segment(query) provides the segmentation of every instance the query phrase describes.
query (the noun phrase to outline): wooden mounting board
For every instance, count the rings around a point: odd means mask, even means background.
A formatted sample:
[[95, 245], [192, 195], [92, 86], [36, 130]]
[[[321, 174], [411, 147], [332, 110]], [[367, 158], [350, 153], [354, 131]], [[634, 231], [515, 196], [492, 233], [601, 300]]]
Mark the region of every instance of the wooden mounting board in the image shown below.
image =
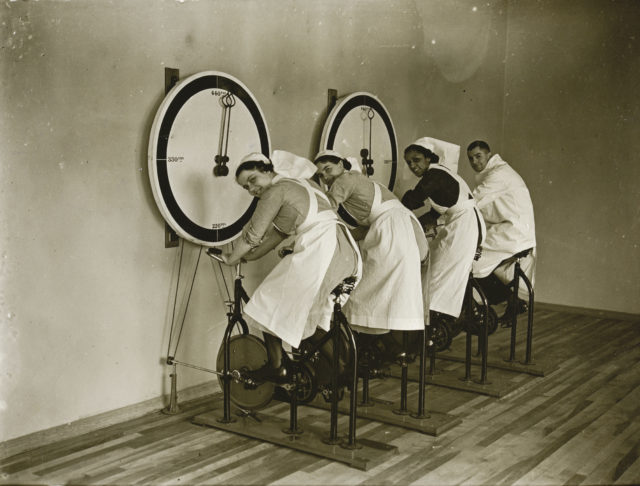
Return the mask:
[[[523, 373], [538, 377], [542, 377], [554, 371], [558, 368], [557, 364], [544, 361], [539, 361], [528, 365], [521, 362], [515, 361], [511, 362], [507, 361], [507, 355], [502, 360], [496, 359], [487, 359], [487, 367], [509, 371]], [[465, 363], [465, 356], [450, 354], [438, 353], [436, 358], [444, 360], [460, 362]], [[472, 357], [471, 362], [472, 366], [481, 366], [481, 359]]]
[[[499, 398], [503, 397], [516, 390], [525, 382], [521, 379], [513, 379], [513, 372], [498, 370], [488, 375], [486, 384], [479, 384], [480, 372], [478, 368], [472, 368], [471, 373], [471, 380], [467, 381], [463, 381], [464, 373], [464, 365], [456, 363], [454, 369], [445, 369], [436, 367], [436, 373], [430, 375], [427, 369], [425, 379], [426, 383], [432, 385]], [[408, 379], [412, 381], [419, 381], [419, 366], [413, 362], [408, 368]], [[390, 375], [395, 378], [401, 378], [401, 366], [394, 364], [390, 366]], [[527, 378], [531, 378], [527, 374]]]
[[[500, 328], [488, 338], [489, 346], [487, 366], [490, 368], [529, 374], [533, 376], [542, 377], [558, 369], [558, 359], [553, 359], [548, 356], [532, 359], [532, 364], [525, 364], [526, 318], [522, 315], [519, 319], [516, 337], [516, 346], [515, 361], [507, 361], [510, 354], [510, 344], [511, 328]], [[438, 353], [437, 358], [444, 360], [455, 361], [465, 363], [466, 345], [465, 333], [462, 333], [453, 340], [450, 350]], [[471, 365], [480, 366], [481, 362], [480, 358], [474, 356], [478, 349], [476, 336], [473, 340]], [[534, 329], [534, 337], [537, 335]]]
[[[203, 425], [267, 442], [340, 462], [361, 470], [367, 470], [386, 461], [398, 453], [397, 447], [365, 438], [356, 438], [357, 449], [348, 449], [338, 445], [325, 444], [322, 440], [328, 437], [330, 415], [323, 411], [321, 416], [303, 413], [310, 408], [300, 407], [298, 425], [303, 432], [299, 435], [286, 435], [283, 430], [289, 428], [288, 411], [288, 406], [285, 411], [286, 418], [282, 416], [282, 407], [271, 406], [262, 411], [255, 413], [255, 417], [233, 414], [234, 422], [228, 423], [220, 423], [219, 418], [223, 417], [222, 400], [216, 402], [216, 409], [194, 417], [192, 423]], [[319, 419], [325, 423], [324, 427], [318, 424]], [[279, 407], [281, 412], [276, 412]]]
[[[399, 409], [399, 403], [371, 398], [372, 404], [365, 406], [358, 403], [357, 412], [357, 417], [363, 418], [383, 423], [417, 431], [432, 436], [438, 436], [462, 422], [459, 418], [445, 413], [438, 412], [431, 410], [425, 410], [426, 417], [422, 418], [415, 418], [410, 414], [398, 414], [393, 411]], [[331, 405], [325, 401], [322, 397], [317, 397], [308, 405], [317, 408], [329, 410]], [[349, 404], [343, 400], [339, 405], [338, 409], [340, 413], [349, 414]], [[409, 412], [415, 413], [414, 409]]]

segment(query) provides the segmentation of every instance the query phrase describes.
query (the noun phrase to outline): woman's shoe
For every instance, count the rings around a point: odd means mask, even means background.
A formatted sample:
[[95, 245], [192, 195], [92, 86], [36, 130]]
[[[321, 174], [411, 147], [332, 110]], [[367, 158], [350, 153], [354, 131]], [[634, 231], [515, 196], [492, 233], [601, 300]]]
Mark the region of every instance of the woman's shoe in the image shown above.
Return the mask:
[[[504, 313], [498, 320], [502, 328], [509, 328], [512, 326], [513, 312], [513, 306], [510, 300]], [[528, 302], [522, 299], [518, 299], [518, 306], [516, 315], [522, 314], [528, 312]]]
[[266, 382], [271, 382], [277, 384], [284, 384], [290, 382], [290, 373], [286, 366], [282, 365], [276, 368], [271, 367], [268, 363], [255, 370], [247, 370], [242, 372], [243, 377], [253, 382], [257, 385]]

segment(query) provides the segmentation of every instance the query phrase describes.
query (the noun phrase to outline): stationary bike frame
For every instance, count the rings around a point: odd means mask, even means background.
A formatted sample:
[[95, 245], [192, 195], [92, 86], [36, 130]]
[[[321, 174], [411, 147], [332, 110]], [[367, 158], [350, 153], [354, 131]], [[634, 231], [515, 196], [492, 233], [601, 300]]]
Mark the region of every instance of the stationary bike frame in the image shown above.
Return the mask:
[[[532, 353], [533, 320], [534, 302], [534, 290], [531, 282], [521, 268], [520, 260], [530, 255], [534, 249], [529, 249], [516, 254], [511, 258], [515, 260], [514, 273], [514, 277], [512, 282], [513, 288], [513, 292], [511, 298], [511, 304], [514, 310], [518, 308], [518, 303], [519, 283], [521, 278], [524, 283], [528, 292], [528, 314], [526, 343], [525, 360], [522, 364], [529, 365], [533, 364]], [[517, 315], [517, 311], [514, 311], [511, 320], [510, 351], [509, 358], [505, 361], [513, 362], [515, 359]]]
[[[333, 361], [331, 381], [331, 414], [329, 438], [325, 441], [330, 444], [337, 444], [341, 442], [338, 438], [337, 430], [338, 414], [338, 402], [340, 343], [340, 328], [348, 336], [352, 366], [350, 379], [351, 385], [348, 441], [343, 447], [351, 449], [356, 449], [357, 380], [357, 364], [358, 358], [355, 338], [341, 309], [339, 298], [343, 293], [350, 293], [353, 286], [345, 281], [337, 286], [332, 292], [334, 299], [334, 304], [330, 330], [316, 343], [310, 349], [305, 349], [300, 353], [301, 357], [292, 361], [294, 370], [292, 383], [293, 387], [290, 403], [290, 427], [284, 432], [293, 435], [301, 434], [297, 421], [297, 389], [298, 383], [296, 371], [302, 363], [309, 360], [329, 339], [333, 339]], [[231, 335], [236, 323], [240, 325], [243, 334], [249, 334], [248, 326], [242, 316], [241, 307], [241, 301], [248, 302], [249, 298], [242, 285], [241, 264], [237, 263], [236, 270], [233, 301], [229, 301], [228, 322], [223, 338], [224, 352], [224, 364], [221, 376], [223, 383], [223, 417], [217, 420], [221, 423], [230, 423], [236, 421], [231, 416], [231, 383], [233, 379], [241, 379], [241, 373], [236, 370], [230, 370], [230, 345]], [[209, 256], [218, 261], [222, 262], [220, 257], [221, 251], [215, 247], [206, 251]]]
[[[223, 372], [221, 377], [223, 382], [223, 418], [217, 420], [222, 423], [228, 423], [236, 421], [231, 416], [231, 382], [233, 378], [230, 369], [230, 342], [231, 334], [236, 324], [240, 325], [243, 334], [249, 334], [248, 326], [242, 316], [241, 305], [244, 300], [245, 304], [249, 301], [249, 297], [242, 285], [242, 280], [244, 277], [241, 273], [241, 262], [235, 266], [234, 289], [233, 300], [226, 303], [229, 307], [227, 314], [228, 321], [223, 338], [224, 348], [224, 361]], [[220, 256], [221, 252], [219, 249], [210, 248], [206, 253], [211, 257], [222, 263]]]

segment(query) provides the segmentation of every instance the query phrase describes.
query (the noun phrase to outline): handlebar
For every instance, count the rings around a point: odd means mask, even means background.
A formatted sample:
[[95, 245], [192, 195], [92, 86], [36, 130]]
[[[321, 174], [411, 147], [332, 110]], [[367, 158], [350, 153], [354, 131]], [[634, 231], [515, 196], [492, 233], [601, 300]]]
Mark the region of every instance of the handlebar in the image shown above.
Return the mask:
[[208, 248], [206, 251], [207, 255], [215, 260], [219, 262], [224, 263], [223, 259], [221, 257], [222, 252], [223, 251], [218, 248]]

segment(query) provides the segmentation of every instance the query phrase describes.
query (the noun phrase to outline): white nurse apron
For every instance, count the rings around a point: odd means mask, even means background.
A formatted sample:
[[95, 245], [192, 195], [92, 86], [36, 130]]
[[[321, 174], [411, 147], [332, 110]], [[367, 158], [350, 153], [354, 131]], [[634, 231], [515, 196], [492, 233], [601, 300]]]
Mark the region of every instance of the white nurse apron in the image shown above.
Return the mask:
[[[313, 334], [317, 325], [328, 331], [332, 309], [329, 295], [325, 300], [316, 298], [328, 268], [332, 260], [337, 243], [337, 217], [332, 210], [318, 211], [316, 194], [329, 202], [324, 193], [312, 187], [306, 180], [289, 179], [305, 187], [308, 193], [310, 202], [308, 214], [302, 224], [296, 229], [293, 253], [280, 261], [257, 288], [244, 308], [244, 313], [271, 333], [279, 337], [291, 346], [298, 348], [301, 340]], [[309, 322], [309, 316], [312, 311], [314, 316], [323, 316], [318, 322]], [[325, 309], [313, 309], [321, 301]]]
[[447, 208], [438, 205], [430, 200], [433, 207], [439, 212], [443, 213], [438, 222], [442, 222], [444, 226], [439, 226], [435, 238], [430, 241], [430, 268], [431, 278], [429, 283], [430, 297], [430, 310], [447, 314], [457, 318], [460, 314], [466, 288], [478, 244], [482, 242], [486, 233], [483, 220], [477, 209], [474, 198], [469, 199], [471, 192], [463, 179], [442, 166], [431, 165], [428, 170], [444, 170], [458, 181], [460, 188], [458, 200], [455, 205]]
[[413, 224], [414, 215], [397, 200], [381, 201], [381, 193], [379, 185], [374, 182], [374, 197], [370, 214], [367, 222], [370, 227], [364, 239], [359, 242], [363, 263], [363, 274], [362, 279], [345, 306], [344, 312], [350, 324], [364, 328], [388, 330], [420, 330], [424, 328], [424, 310], [421, 275], [421, 255], [416, 239]]

